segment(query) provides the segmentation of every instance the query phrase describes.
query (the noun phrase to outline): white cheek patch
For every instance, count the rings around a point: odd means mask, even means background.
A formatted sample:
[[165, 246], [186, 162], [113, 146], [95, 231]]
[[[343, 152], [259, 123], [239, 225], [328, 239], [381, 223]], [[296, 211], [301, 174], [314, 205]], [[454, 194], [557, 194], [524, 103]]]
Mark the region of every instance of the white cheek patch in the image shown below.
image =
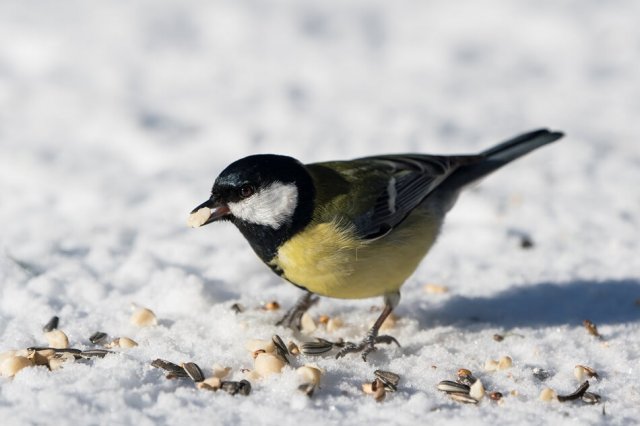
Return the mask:
[[228, 204], [231, 213], [237, 218], [250, 223], [272, 227], [274, 229], [278, 229], [286, 222], [290, 221], [298, 202], [298, 191], [295, 184], [284, 184], [280, 182], [275, 182], [256, 193], [248, 198], [238, 202]]

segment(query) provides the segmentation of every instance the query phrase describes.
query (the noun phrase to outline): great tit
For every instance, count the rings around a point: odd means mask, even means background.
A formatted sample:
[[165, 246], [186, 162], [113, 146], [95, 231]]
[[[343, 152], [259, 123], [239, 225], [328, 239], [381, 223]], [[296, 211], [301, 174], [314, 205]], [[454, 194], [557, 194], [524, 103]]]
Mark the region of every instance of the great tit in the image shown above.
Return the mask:
[[189, 219], [190, 226], [197, 227], [217, 221], [230, 221], [240, 230], [258, 256], [272, 271], [304, 291], [304, 295], [279, 323], [291, 326], [298, 325], [302, 314], [317, 300], [317, 295], [336, 298], [355, 299], [383, 296], [385, 306], [374, 325], [360, 343], [346, 343], [338, 353], [337, 358], [352, 352], [361, 352], [364, 361], [377, 343], [398, 343], [393, 337], [378, 335], [379, 328], [400, 300], [400, 287], [415, 270], [436, 239], [446, 214], [454, 204], [461, 190], [513, 160], [539, 147], [560, 139], [564, 134], [543, 129], [520, 135], [476, 155], [443, 156], [416, 154], [382, 155], [351, 160], [304, 164], [291, 157], [279, 155], [251, 155], [230, 164], [216, 179], [209, 199], [195, 208]]

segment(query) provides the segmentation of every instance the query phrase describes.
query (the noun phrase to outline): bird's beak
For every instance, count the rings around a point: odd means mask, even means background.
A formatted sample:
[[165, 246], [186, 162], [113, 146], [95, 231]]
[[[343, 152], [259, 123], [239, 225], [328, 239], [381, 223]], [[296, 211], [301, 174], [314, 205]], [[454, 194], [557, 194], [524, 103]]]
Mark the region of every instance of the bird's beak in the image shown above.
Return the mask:
[[230, 215], [230, 210], [227, 204], [212, 197], [192, 210], [187, 222], [188, 226], [195, 228], [206, 225], [210, 223], [221, 219], [226, 216]]

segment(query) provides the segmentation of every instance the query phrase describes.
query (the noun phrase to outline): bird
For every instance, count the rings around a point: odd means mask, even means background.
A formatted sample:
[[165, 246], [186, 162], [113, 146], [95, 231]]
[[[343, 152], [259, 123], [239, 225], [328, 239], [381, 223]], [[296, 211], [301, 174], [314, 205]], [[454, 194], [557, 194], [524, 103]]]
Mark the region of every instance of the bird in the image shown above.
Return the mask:
[[270, 154], [256, 154], [237, 160], [225, 168], [215, 180], [208, 199], [191, 211], [187, 224], [195, 228], [215, 222], [228, 221], [235, 225], [261, 260], [276, 274], [305, 292], [277, 324], [299, 328], [301, 316], [322, 296], [343, 299], [359, 299], [383, 296], [384, 309], [361, 342], [345, 342], [337, 354], [338, 359], [350, 353], [360, 353], [363, 360], [381, 344], [400, 344], [393, 336], [379, 334], [380, 327], [400, 301], [400, 290], [434, 244], [443, 225], [445, 216], [455, 203], [461, 191], [515, 159], [563, 137], [561, 132], [540, 129], [519, 135], [477, 154], [467, 155], [433, 155], [413, 153], [371, 156], [345, 161], [334, 161], [305, 164], [289, 156]]

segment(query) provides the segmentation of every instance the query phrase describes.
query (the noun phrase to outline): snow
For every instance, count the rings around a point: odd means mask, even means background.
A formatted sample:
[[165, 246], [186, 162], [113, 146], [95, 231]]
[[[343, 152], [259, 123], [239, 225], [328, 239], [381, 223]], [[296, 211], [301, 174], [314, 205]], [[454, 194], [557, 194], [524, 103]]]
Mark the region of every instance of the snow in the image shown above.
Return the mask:
[[[87, 363], [78, 362], [52, 373], [43, 368], [25, 368], [14, 379], [0, 378], [0, 416], [3, 424], [302, 424], [561, 424], [636, 423], [639, 403], [640, 305], [639, 219], [640, 183], [640, 52], [639, 3], [632, 1], [393, 1], [213, 1], [192, 0], [112, 2], [6, 0], [0, 7], [0, 352], [46, 343], [40, 328], [55, 314], [74, 347], [91, 348], [87, 338], [97, 330], [135, 339], [140, 346]], [[170, 381], [149, 365], [154, 358], [196, 362], [208, 373], [214, 363], [232, 367], [234, 380], [253, 364], [244, 342], [278, 333], [286, 341], [302, 337], [274, 324], [282, 313], [257, 309], [271, 299], [288, 308], [300, 293], [264, 267], [231, 224], [216, 224], [194, 230], [186, 227], [188, 212], [204, 200], [217, 173], [237, 158], [260, 152], [282, 153], [310, 162], [392, 152], [471, 153], [538, 126], [566, 131], [566, 138], [508, 166], [463, 195], [449, 217], [438, 243], [404, 287], [393, 333], [403, 348], [382, 348], [365, 363], [357, 356], [301, 358], [296, 364], [314, 362], [326, 371], [312, 400], [300, 393], [294, 369], [253, 384], [249, 397], [199, 391], [187, 381]], [[346, 326], [330, 334], [320, 327], [315, 335], [331, 338], [359, 339], [377, 314], [369, 309], [380, 300], [347, 301], [324, 299], [310, 313], [341, 317]], [[488, 389], [505, 393], [502, 405], [484, 399], [478, 406], [460, 405], [435, 389], [440, 380], [453, 378], [460, 367], [472, 369]], [[600, 375], [590, 388], [604, 398], [600, 405], [538, 401], [544, 386], [568, 394], [580, 385], [572, 375], [575, 364], [591, 365]], [[401, 374], [399, 390], [378, 404], [359, 389], [380, 368]], [[129, 324], [131, 302], [153, 309], [160, 319], [157, 327], [137, 328]], [[511, 355], [513, 369], [484, 373], [485, 360]], [[581, 325], [584, 319], [595, 321], [604, 340], [591, 337]], [[427, 282], [449, 287], [448, 294], [429, 294], [422, 289]], [[534, 366], [550, 371], [552, 376], [543, 383], [531, 375]], [[535, 243], [530, 250], [519, 247], [523, 233]], [[248, 310], [236, 315], [229, 307], [240, 302]], [[495, 333], [510, 334], [501, 343], [492, 339]]]

